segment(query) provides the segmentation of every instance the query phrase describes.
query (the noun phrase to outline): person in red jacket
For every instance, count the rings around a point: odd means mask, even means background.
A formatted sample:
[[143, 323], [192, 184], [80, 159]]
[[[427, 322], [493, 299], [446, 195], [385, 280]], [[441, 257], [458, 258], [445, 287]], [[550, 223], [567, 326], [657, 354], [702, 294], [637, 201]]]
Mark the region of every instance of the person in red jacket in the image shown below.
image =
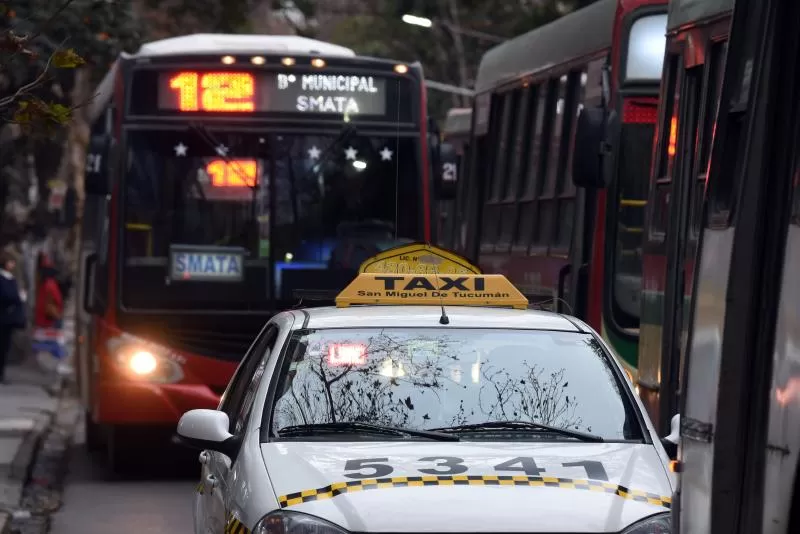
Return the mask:
[[34, 325], [38, 328], [53, 328], [60, 329], [63, 316], [63, 296], [57, 280], [57, 271], [53, 264], [47, 256], [43, 256], [40, 265], [40, 274], [39, 285], [36, 292], [36, 300], [34, 314]]

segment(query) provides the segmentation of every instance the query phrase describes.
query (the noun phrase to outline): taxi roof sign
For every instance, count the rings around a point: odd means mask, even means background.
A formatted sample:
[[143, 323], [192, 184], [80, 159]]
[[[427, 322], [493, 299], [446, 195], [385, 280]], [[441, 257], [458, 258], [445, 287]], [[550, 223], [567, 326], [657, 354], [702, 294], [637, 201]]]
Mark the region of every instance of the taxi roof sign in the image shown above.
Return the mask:
[[413, 243], [398, 246], [388, 249], [364, 261], [359, 268], [359, 274], [371, 273], [416, 274], [420, 275], [431, 274], [447, 275], [464, 274], [481, 274], [480, 269], [464, 258], [450, 251], [434, 246], [423, 243]]
[[336, 307], [348, 307], [352, 305], [433, 305], [497, 307], [510, 307], [518, 309], [528, 309], [528, 299], [503, 275], [463, 274], [451, 275], [423, 274], [361, 273], [335, 299]]

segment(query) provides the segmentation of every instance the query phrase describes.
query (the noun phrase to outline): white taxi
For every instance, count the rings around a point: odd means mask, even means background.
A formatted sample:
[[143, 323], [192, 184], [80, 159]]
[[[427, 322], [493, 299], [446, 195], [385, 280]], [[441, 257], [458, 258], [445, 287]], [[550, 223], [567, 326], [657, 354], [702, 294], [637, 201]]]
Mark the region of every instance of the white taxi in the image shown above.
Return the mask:
[[[272, 317], [248, 351], [224, 394], [218, 410], [193, 410], [184, 414], [177, 427], [180, 440], [201, 450], [202, 471], [194, 506], [195, 534], [490, 533], [534, 532], [651, 534], [671, 532], [670, 505], [675, 481], [666, 452], [622, 368], [600, 337], [582, 321], [560, 314], [530, 310], [523, 295], [503, 276], [475, 274], [439, 275], [364, 273], [359, 275], [336, 299], [337, 306], [289, 310]], [[666, 442], [678, 441], [675, 427]]]

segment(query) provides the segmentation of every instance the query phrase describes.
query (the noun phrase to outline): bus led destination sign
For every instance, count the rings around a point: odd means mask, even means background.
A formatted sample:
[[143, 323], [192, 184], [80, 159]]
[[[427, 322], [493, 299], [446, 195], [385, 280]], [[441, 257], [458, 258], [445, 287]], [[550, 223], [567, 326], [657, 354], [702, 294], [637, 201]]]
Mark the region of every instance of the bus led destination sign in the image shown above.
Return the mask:
[[242, 114], [265, 112], [384, 116], [387, 108], [387, 79], [379, 76], [349, 74], [281, 73], [242, 71], [172, 71], [159, 73], [157, 97], [159, 110], [186, 113], [213, 113], [217, 112]]
[[385, 115], [386, 109], [386, 80], [372, 76], [333, 74], [292, 74], [278, 74], [275, 78], [270, 107], [276, 111], [286, 111], [314, 113]]

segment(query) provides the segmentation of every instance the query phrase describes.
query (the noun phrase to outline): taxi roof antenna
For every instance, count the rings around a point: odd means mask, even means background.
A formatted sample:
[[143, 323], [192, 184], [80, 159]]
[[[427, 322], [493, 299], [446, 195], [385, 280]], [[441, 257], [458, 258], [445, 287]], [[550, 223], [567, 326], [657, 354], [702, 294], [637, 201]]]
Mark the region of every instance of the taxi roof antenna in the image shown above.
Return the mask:
[[[443, 297], [440, 293], [440, 305], [442, 314], [441, 315], [439, 321], [440, 324], [445, 325], [449, 324], [449, 318], [446, 313], [443, 301]], [[441, 282], [439, 279], [438, 266], [434, 264], [434, 273], [436, 277], [437, 283]]]

